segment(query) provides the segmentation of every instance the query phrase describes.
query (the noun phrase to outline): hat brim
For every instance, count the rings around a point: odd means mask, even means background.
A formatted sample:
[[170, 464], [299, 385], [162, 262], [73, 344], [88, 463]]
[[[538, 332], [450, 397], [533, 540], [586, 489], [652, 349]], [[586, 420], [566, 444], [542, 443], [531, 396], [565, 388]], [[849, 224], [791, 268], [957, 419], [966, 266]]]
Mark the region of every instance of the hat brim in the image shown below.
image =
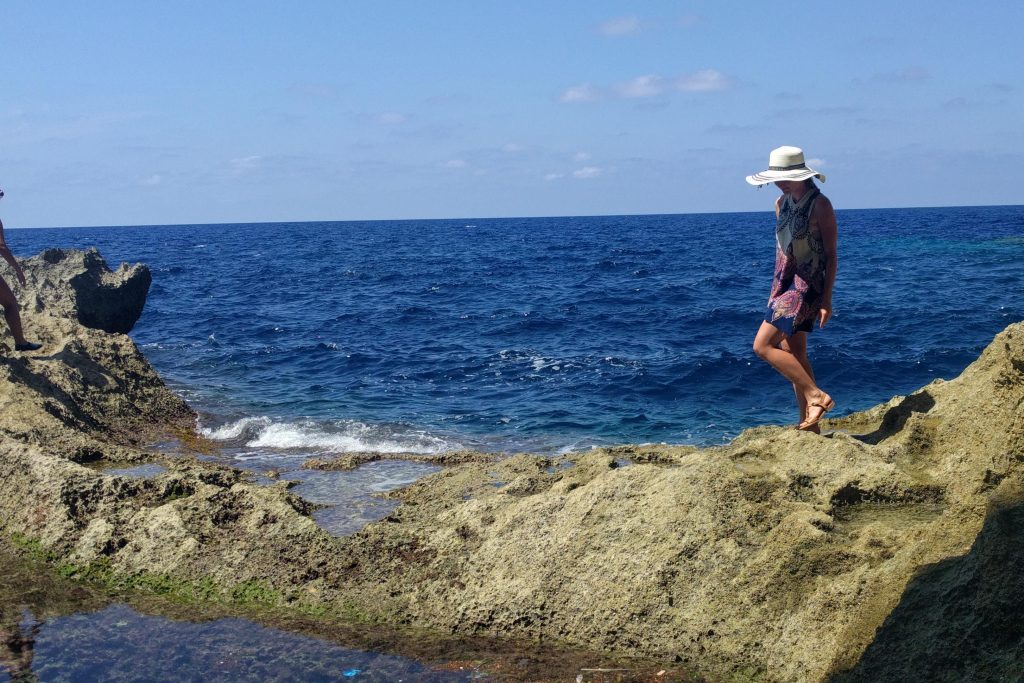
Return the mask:
[[784, 171], [770, 170], [763, 171], [746, 177], [746, 181], [752, 185], [759, 186], [780, 181], [798, 181], [813, 177], [817, 178], [824, 183], [826, 179], [825, 175], [809, 168]]

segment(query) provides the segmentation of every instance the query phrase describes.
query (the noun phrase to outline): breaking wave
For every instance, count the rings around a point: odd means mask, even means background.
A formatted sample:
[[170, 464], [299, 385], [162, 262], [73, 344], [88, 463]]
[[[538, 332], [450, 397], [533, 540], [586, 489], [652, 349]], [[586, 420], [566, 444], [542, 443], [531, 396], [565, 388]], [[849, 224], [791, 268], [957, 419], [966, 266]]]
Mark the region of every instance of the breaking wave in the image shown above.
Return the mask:
[[200, 433], [210, 439], [222, 442], [229, 446], [278, 451], [297, 451], [332, 454], [362, 452], [432, 454], [462, 449], [460, 443], [402, 425], [376, 425], [354, 420], [316, 421], [312, 420], [292, 421], [276, 421], [267, 416], [242, 418], [216, 427], [200, 427]]

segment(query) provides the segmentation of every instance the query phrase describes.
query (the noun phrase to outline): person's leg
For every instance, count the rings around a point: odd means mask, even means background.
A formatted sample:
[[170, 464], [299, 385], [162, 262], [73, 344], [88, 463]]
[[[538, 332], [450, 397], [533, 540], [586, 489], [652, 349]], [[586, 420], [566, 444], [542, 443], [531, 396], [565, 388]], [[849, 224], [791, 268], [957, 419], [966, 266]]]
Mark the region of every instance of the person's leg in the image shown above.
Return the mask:
[[[805, 420], [814, 420], [825, 411], [818, 406], [828, 405], [832, 399], [816, 385], [812, 375], [794, 354], [779, 347], [784, 338], [784, 334], [768, 322], [763, 322], [754, 340], [753, 347], [756, 354], [768, 363], [794, 385], [795, 390], [809, 406]], [[810, 406], [814, 402], [817, 406]], [[804, 339], [804, 348], [807, 340]]]
[[[807, 373], [811, 380], [815, 381], [814, 373], [807, 354], [807, 348], [808, 332], [796, 332], [791, 336], [782, 340], [779, 347], [789, 352], [795, 357]], [[807, 400], [795, 384], [793, 386], [800, 413], [798, 425], [808, 419], [807, 408]], [[810, 430], [820, 434], [819, 425], [814, 425]]]
[[[798, 408], [799, 414], [797, 425], [806, 419], [806, 409], [807, 405], [806, 400], [796, 384], [792, 384]], [[793, 354], [793, 345], [790, 344], [790, 339], [784, 337], [779, 343], [779, 348], [789, 353]], [[797, 343], [797, 348], [800, 348]], [[799, 361], [799, 356], [796, 357]]]
[[0, 277], [0, 304], [3, 308], [3, 313], [16, 344], [26, 344], [27, 341], [24, 336], [19, 310], [19, 305], [13, 292], [4, 280]]

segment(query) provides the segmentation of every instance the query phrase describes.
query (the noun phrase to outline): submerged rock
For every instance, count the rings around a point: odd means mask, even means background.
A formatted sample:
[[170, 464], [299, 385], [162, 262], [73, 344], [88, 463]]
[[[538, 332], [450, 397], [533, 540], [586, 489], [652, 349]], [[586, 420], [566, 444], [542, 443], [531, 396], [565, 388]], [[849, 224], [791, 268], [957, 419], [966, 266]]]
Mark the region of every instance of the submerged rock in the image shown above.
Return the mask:
[[302, 469], [333, 471], [342, 471], [355, 469], [365, 464], [385, 460], [396, 460], [443, 465], [452, 465], [470, 462], [491, 462], [497, 459], [498, 455], [465, 450], [460, 451], [424, 454], [399, 452], [395, 453], [375, 451], [346, 453], [342, 455], [313, 458], [306, 460], [302, 465]]
[[[1011, 325], [958, 377], [854, 415], [824, 422], [826, 437], [770, 426], [749, 430], [725, 447], [709, 448], [642, 446], [598, 450], [568, 456], [571, 467], [528, 454], [497, 461], [473, 457], [389, 495], [403, 503], [386, 518], [347, 538], [332, 538], [311, 520], [312, 508], [281, 485], [257, 486], [244, 473], [185, 457], [172, 459], [139, 452], [142, 435], [191, 429], [195, 416], [166, 387], [127, 337], [83, 326], [74, 287], [62, 279], [67, 260], [36, 257], [26, 323], [47, 344], [41, 357], [6, 359], [0, 369], [0, 529], [30, 541], [83, 574], [192, 586], [196, 596], [217, 595], [443, 629], [456, 634], [490, 634], [569, 643], [679, 663], [716, 678], [780, 681], [875, 680], [880, 676], [926, 680], [950, 678], [950, 665], [974, 680], [1013, 680], [1024, 646], [1019, 619], [1024, 473], [1024, 322]], [[168, 470], [151, 478], [111, 476], [79, 464], [92, 459], [143, 459], [164, 461]]]

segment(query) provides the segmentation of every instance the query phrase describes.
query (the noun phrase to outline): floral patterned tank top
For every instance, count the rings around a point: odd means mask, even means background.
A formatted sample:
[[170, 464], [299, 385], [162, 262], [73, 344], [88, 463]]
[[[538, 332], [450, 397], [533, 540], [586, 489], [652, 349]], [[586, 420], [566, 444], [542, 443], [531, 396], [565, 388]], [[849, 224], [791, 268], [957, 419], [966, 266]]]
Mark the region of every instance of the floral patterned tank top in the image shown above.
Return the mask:
[[810, 216], [815, 202], [821, 192], [815, 187], [807, 192], [795, 203], [787, 193], [781, 203], [776, 226], [776, 266], [765, 319], [789, 336], [798, 331], [811, 331], [814, 319], [823, 299], [827, 259], [820, 233], [811, 226]]

